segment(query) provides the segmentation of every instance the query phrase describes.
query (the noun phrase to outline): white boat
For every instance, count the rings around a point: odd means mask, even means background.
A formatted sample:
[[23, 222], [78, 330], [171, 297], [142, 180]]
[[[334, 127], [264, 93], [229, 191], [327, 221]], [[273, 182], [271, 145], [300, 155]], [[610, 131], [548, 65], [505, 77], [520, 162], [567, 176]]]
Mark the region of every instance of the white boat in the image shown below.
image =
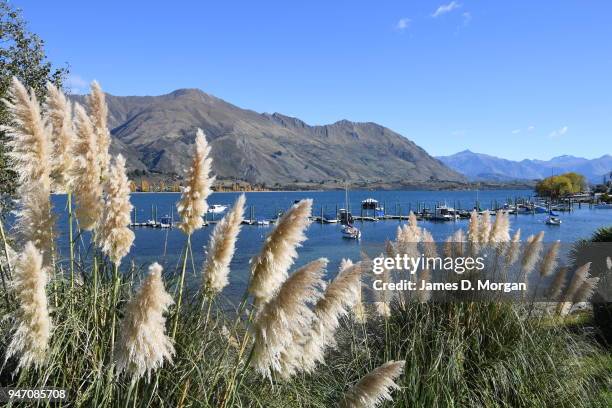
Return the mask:
[[450, 221], [457, 220], [459, 217], [455, 209], [444, 204], [445, 205], [438, 205], [435, 207], [435, 211], [432, 217], [433, 220], [446, 221]]
[[172, 218], [166, 215], [160, 219], [159, 226], [161, 228], [171, 228], [172, 226]]
[[338, 223], [339, 221], [338, 219], [330, 218], [326, 218], [324, 217], [322, 222], [325, 223]]
[[342, 230], [343, 238], [350, 239], [354, 239], [359, 240], [361, 237], [361, 231], [357, 228], [351, 225], [346, 225]]
[[558, 217], [550, 216], [549, 216], [546, 221], [545, 223], [548, 225], [551, 225], [560, 226], [562, 222]]
[[268, 226], [270, 225], [270, 221], [266, 219], [258, 219], [256, 222], [257, 225], [260, 226]]
[[212, 204], [209, 208], [207, 212], [210, 213], [216, 214], [224, 212], [227, 208], [228, 207], [223, 205], [217, 204]]
[[348, 239], [352, 239], [359, 240], [361, 237], [361, 232], [359, 229], [352, 225], [352, 217], [350, 213], [350, 210], [348, 194], [348, 188], [349, 187], [345, 186], [345, 201], [346, 209], [340, 209], [340, 221], [345, 224], [342, 230], [342, 237]]

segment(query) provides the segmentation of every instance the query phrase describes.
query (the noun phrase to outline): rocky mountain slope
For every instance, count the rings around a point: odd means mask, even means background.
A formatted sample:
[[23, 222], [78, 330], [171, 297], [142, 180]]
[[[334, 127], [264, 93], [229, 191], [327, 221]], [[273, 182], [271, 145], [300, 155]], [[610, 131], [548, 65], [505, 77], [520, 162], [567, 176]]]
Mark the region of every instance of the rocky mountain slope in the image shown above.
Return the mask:
[[[194, 139], [196, 128], [202, 128], [212, 145], [213, 169], [220, 179], [234, 179], [273, 186], [302, 182], [321, 183], [345, 180], [352, 182], [410, 184], [465, 181], [465, 177], [450, 169], [408, 139], [376, 123], [356, 123], [345, 120], [322, 126], [311, 126], [298, 119], [280, 114], [263, 114], [240, 108], [196, 89], [182, 89], [162, 96], [107, 96], [110, 117], [109, 124], [113, 138], [112, 151], [124, 153], [130, 168], [171, 175], [182, 175], [189, 164], [190, 148]], [[71, 97], [76, 101], [85, 103], [84, 95]]]

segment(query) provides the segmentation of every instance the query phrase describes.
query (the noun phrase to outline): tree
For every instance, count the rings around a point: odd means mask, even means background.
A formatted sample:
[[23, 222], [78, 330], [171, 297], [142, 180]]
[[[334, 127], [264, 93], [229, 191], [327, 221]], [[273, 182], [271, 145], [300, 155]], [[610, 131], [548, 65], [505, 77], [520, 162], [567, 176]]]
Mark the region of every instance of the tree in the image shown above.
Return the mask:
[[584, 176], [573, 172], [560, 175], [548, 177], [538, 182], [535, 188], [538, 195], [556, 198], [569, 194], [578, 193], [584, 191], [586, 188], [586, 184]]
[[562, 175], [570, 179], [572, 186], [572, 192], [575, 193], [581, 192], [585, 190], [586, 190], [586, 181], [584, 176], [575, 172], [569, 172]]
[[[46, 83], [49, 81], [60, 87], [68, 71], [66, 67], [57, 69], [47, 60], [44, 50], [44, 42], [35, 34], [27, 31], [26, 22], [22, 19], [20, 10], [12, 8], [7, 0], [0, 0], [0, 99], [6, 99], [12, 76], [16, 76], [25, 86], [33, 89], [40, 102], [44, 101], [46, 92]], [[5, 132], [0, 131], [0, 212], [4, 211], [9, 207], [10, 199], [15, 192], [17, 185], [17, 177], [7, 155], [7, 137]], [[10, 119], [4, 104], [0, 104], [0, 126], [8, 125]]]

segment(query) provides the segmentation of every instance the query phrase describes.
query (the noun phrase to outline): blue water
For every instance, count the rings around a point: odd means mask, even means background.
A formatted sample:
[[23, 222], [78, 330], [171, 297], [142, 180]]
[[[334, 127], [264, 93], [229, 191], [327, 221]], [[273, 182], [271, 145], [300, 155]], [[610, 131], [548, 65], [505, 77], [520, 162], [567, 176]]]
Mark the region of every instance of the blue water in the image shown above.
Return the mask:
[[[431, 208], [438, 202], [465, 209], [473, 208], [477, 197], [483, 209], [516, 197], [529, 198], [532, 192], [527, 190], [493, 190], [481, 191], [350, 191], [350, 206], [354, 215], [359, 215], [361, 200], [371, 197], [386, 205], [388, 214], [408, 214], [409, 210], [425, 205]], [[362, 230], [362, 238], [359, 242], [341, 238], [341, 225], [312, 223], [307, 232], [308, 239], [299, 250], [300, 256], [295, 266], [299, 266], [319, 257], [329, 258], [329, 271], [335, 271], [343, 258], [359, 259], [360, 248], [373, 244], [379, 244], [393, 238], [400, 220], [386, 220], [375, 222], [356, 222], [357, 226]], [[511, 229], [521, 228], [523, 237], [544, 230], [546, 241], [560, 240], [565, 243], [588, 237], [599, 227], [612, 225], [612, 211], [592, 209], [585, 206], [570, 213], [561, 213], [562, 226], [549, 226], [545, 224], [546, 214], [511, 216]], [[186, 238], [179, 229], [157, 229], [141, 227], [135, 229], [136, 237], [132, 251], [123, 262], [124, 269], [133, 261], [138, 267], [144, 267], [154, 261], [160, 262], [168, 272], [176, 269], [180, 254], [184, 247]], [[308, 198], [314, 199], [313, 215], [334, 213], [337, 207], [344, 208], [345, 191], [310, 191], [306, 192], [262, 192], [246, 193], [247, 203], [246, 219], [250, 217], [252, 205], [255, 218], [274, 218], [278, 211], [286, 209], [299, 199]], [[233, 260], [229, 287], [227, 293], [230, 297], [242, 291], [248, 276], [248, 260], [257, 254], [267, 234], [272, 230], [273, 226], [254, 226], [244, 225], [238, 240], [236, 255]], [[133, 193], [131, 200], [136, 209], [137, 220], [141, 222], [151, 218], [151, 205], [156, 206], [158, 218], [172, 213], [180, 193]], [[454, 222], [434, 222], [422, 221], [421, 225], [429, 230], [436, 240], [442, 240], [459, 228], [466, 229], [467, 219]], [[67, 257], [67, 215], [65, 211], [66, 196], [56, 195], [52, 197], [59, 216], [60, 250], [63, 256]], [[201, 229], [192, 236], [195, 267], [199, 269], [203, 261], [207, 242], [213, 225]], [[210, 204], [232, 205], [239, 193], [214, 193], [208, 200]], [[86, 232], [81, 250], [86, 251], [88, 237]], [[197, 279], [197, 273], [191, 271], [192, 279]]]

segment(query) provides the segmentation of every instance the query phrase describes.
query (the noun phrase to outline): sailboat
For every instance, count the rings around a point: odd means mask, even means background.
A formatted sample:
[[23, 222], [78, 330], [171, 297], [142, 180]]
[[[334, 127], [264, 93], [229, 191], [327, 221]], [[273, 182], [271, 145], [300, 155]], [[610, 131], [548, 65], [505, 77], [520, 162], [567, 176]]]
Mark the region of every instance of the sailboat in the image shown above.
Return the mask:
[[[341, 221], [345, 224], [342, 230], [342, 234], [343, 238], [350, 239], [354, 239], [359, 240], [361, 237], [361, 231], [356, 227], [352, 223], [353, 219], [350, 213], [350, 209], [348, 195], [348, 184], [345, 187], [345, 203], [346, 209], [340, 210], [341, 214]], [[345, 216], [342, 215], [343, 210]]]

